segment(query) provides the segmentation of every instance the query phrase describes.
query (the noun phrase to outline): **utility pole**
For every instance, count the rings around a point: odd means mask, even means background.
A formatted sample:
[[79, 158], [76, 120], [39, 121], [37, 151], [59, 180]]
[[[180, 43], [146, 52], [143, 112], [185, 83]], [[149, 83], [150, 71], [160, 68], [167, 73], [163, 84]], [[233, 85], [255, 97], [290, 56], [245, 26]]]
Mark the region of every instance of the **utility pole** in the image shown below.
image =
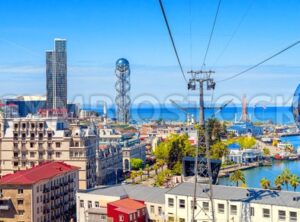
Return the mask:
[[[188, 83], [188, 90], [196, 90], [197, 83], [199, 86], [199, 128], [197, 132], [198, 136], [198, 140], [196, 152], [195, 156], [194, 181], [194, 191], [192, 211], [192, 222], [196, 221], [195, 218], [195, 207], [197, 203], [197, 187], [198, 179], [197, 181], [198, 173], [199, 164], [202, 169], [206, 167], [207, 177], [208, 175], [209, 190], [207, 191], [210, 201], [212, 217], [212, 221], [215, 222], [214, 211], [213, 196], [212, 177], [212, 173], [210, 157], [209, 137], [207, 128], [205, 122], [205, 115], [204, 110], [205, 112], [204, 99], [204, 84], [205, 82], [208, 90], [215, 89], [216, 84], [211, 76], [215, 72], [210, 70], [208, 71], [198, 70], [200, 71], [194, 71], [192, 70], [188, 72], [193, 76]], [[199, 158], [199, 151], [201, 143], [205, 145], [205, 150], [206, 162], [204, 157], [204, 153], [202, 153], [200, 159]], [[204, 130], [204, 137], [200, 138], [200, 130]], [[198, 159], [200, 161], [198, 166]]]

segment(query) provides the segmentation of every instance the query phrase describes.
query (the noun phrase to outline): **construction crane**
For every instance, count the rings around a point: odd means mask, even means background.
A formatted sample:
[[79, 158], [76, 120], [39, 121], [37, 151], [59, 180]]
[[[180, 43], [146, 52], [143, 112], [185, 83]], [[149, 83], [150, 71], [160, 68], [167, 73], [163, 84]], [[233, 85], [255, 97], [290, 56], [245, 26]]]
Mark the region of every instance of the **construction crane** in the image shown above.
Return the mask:
[[186, 121], [188, 125], [191, 125], [195, 124], [194, 115], [190, 113], [184, 108], [177, 104], [174, 100], [170, 99], [170, 102], [177, 108], [182, 111], [186, 114]]

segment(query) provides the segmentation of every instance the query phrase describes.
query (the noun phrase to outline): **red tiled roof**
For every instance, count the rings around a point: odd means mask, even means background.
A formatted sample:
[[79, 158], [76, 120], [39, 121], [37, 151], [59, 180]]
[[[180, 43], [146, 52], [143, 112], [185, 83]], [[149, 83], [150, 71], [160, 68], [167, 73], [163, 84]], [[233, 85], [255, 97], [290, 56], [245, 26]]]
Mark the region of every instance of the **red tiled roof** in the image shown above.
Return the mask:
[[64, 174], [64, 173], [74, 171], [79, 169], [79, 167], [72, 166], [64, 163], [62, 162], [55, 161], [53, 162], [47, 162], [43, 163], [31, 168], [30, 169], [17, 171], [16, 173], [4, 175], [4, 176], [0, 178], [0, 185], [13, 184], [11, 185], [18, 184], [27, 185], [34, 184], [38, 182], [43, 180], [52, 178], [59, 175]]
[[132, 213], [132, 212], [137, 210], [140, 209], [145, 208], [145, 204], [144, 204], [140, 202], [129, 198], [127, 198], [119, 200], [109, 203], [110, 204], [119, 208], [116, 208], [120, 211], [124, 212], [128, 212]]

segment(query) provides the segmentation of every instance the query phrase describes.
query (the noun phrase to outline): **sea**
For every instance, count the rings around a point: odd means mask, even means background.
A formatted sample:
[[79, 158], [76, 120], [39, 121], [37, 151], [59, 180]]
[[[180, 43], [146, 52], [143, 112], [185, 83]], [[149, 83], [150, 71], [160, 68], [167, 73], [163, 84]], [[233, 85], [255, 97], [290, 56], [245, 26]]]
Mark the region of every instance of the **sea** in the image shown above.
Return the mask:
[[[175, 107], [169, 106], [141, 106], [143, 105], [131, 108], [131, 119], [135, 122], [140, 123], [147, 122], [153, 120], [178, 121], [185, 121], [187, 116], [186, 112], [194, 116], [197, 121], [198, 117], [199, 109], [195, 107], [184, 107], [185, 112]], [[293, 124], [294, 120], [291, 107], [248, 107], [247, 110], [248, 116], [252, 122], [271, 122], [277, 124]], [[230, 121], [239, 120], [241, 116], [242, 112], [242, 107], [225, 107], [220, 111], [213, 109], [209, 108], [205, 110], [205, 117], [208, 118], [215, 117], [221, 120]], [[100, 107], [86, 105], [82, 107], [85, 110], [91, 110], [96, 112], [102, 115], [104, 110]], [[113, 106], [107, 109], [107, 113], [108, 117], [112, 118], [116, 118], [116, 110]]]

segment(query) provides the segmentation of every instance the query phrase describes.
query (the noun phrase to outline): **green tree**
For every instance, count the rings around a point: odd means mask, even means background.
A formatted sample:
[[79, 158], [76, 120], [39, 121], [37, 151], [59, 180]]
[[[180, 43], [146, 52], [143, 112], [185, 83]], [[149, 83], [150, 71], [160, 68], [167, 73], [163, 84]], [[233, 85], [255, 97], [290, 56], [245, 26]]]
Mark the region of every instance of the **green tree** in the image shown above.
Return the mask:
[[132, 179], [132, 183], [135, 183], [135, 178], [138, 176], [136, 171], [131, 171], [130, 176], [131, 181]]
[[211, 146], [210, 155], [211, 153], [211, 158], [214, 159], [220, 159], [224, 156], [228, 155], [229, 151], [225, 143], [224, 143], [220, 141], [217, 142]]
[[131, 169], [136, 170], [140, 170], [138, 169], [142, 168], [143, 164], [143, 160], [138, 158], [133, 158], [130, 160], [131, 168]]
[[279, 175], [275, 178], [274, 183], [277, 189], [281, 189], [283, 184], [284, 184], [283, 179], [282, 181], [281, 175]]
[[194, 156], [195, 150], [195, 149], [190, 143], [188, 139], [188, 135], [186, 134], [170, 134], [164, 142], [160, 143], [158, 147], [156, 148], [154, 153], [158, 161], [164, 160], [168, 167], [171, 171], [177, 162], [182, 162], [182, 158], [185, 156]]
[[299, 185], [300, 181], [300, 179], [297, 175], [293, 174], [294, 175], [291, 175], [289, 180], [289, 184], [293, 187], [294, 191], [296, 191], [296, 189]]
[[287, 168], [285, 168], [281, 174], [281, 178], [283, 183], [285, 184], [286, 188], [287, 191], [288, 189], [289, 182], [291, 175], [291, 173], [289, 169]]
[[236, 142], [240, 145], [242, 149], [248, 149], [253, 147], [256, 143], [256, 139], [254, 137], [242, 136], [243, 137], [238, 137], [236, 140]]
[[229, 180], [235, 183], [236, 183], [237, 188], [239, 186], [239, 182], [242, 182], [244, 185], [246, 182], [245, 177], [243, 172], [240, 170], [236, 170], [235, 172], [231, 174]]
[[264, 177], [264, 179], [263, 177], [260, 181], [260, 186], [264, 189], [269, 189], [270, 187], [270, 181]]
[[270, 149], [266, 147], [264, 149], [263, 147], [263, 152], [264, 156], [269, 156], [270, 154]]
[[172, 173], [175, 175], [181, 175], [182, 173], [182, 164], [179, 162], [177, 162], [174, 166], [172, 170]]
[[225, 135], [226, 133], [226, 125], [225, 123], [221, 124], [221, 123], [218, 119], [214, 118], [211, 118], [207, 120], [206, 125], [208, 132], [210, 143], [210, 144], [214, 144], [216, 142], [221, 140], [221, 137]]

